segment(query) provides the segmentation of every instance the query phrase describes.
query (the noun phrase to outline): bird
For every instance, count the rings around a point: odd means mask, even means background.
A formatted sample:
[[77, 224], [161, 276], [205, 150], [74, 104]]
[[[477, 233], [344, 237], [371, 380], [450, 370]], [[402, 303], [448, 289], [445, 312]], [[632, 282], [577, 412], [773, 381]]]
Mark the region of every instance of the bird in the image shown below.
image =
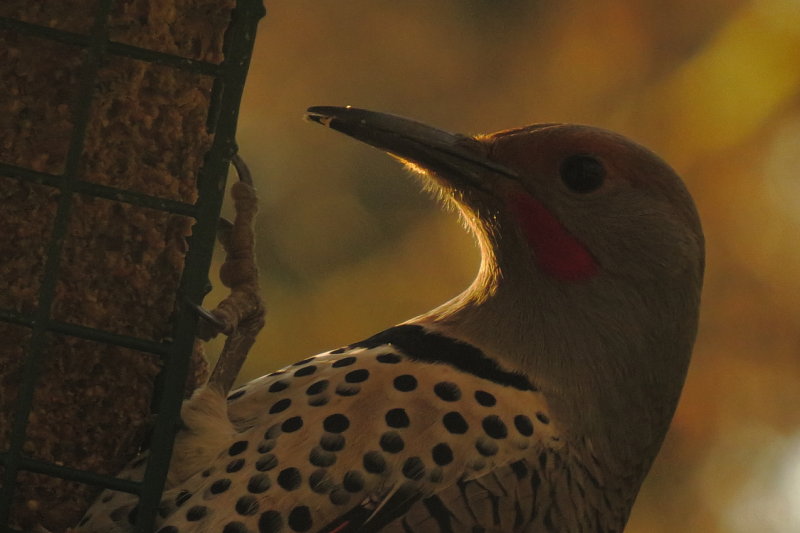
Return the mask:
[[[620, 532], [624, 529], [636, 496], [660, 448], [679, 400], [697, 332], [704, 265], [704, 238], [696, 207], [682, 179], [657, 155], [621, 135], [591, 126], [547, 122], [483, 135], [454, 134], [399, 116], [350, 107], [319, 106], [308, 108], [306, 118], [380, 149], [400, 160], [461, 217], [481, 251], [476, 279], [459, 295], [428, 312], [365, 339], [299, 361], [246, 384], [228, 394], [213, 385], [201, 389], [185, 404], [157, 524], [157, 533], [383, 532], [398, 533]], [[107, 489], [88, 512], [77, 531], [131, 532], [136, 509], [135, 497]], [[146, 463], [145, 455], [132, 464], [126, 475], [134, 476]]]

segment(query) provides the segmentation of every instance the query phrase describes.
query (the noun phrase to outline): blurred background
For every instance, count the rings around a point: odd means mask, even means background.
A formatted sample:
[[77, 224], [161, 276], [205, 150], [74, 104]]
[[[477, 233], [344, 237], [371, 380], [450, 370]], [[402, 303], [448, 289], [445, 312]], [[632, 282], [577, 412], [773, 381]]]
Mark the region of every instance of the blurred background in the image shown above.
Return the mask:
[[240, 149], [256, 176], [261, 199], [257, 245], [263, 292], [269, 308], [267, 325], [240, 378], [245, 381], [308, 355], [355, 341], [433, 307], [463, 290], [477, 270], [478, 252], [454, 216], [444, 214], [396, 162], [369, 147], [300, 119], [309, 105], [351, 105], [406, 115], [451, 131], [481, 133], [537, 122], [579, 122], [614, 129], [654, 149], [683, 175], [698, 204], [707, 237], [708, 261], [701, 330], [686, 386], [672, 429], [633, 510], [628, 532], [790, 533], [800, 531], [800, 0], [604, 0], [586, 1], [460, 0], [265, 0], [269, 13], [262, 22], [241, 113], [239, 132]]

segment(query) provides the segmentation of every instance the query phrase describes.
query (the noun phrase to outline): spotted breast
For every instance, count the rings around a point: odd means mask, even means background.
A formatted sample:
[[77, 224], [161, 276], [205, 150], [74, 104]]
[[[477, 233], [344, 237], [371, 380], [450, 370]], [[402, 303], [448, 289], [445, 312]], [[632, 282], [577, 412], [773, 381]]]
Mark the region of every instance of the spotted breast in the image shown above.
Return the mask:
[[[164, 492], [158, 533], [222, 532], [227, 533], [297, 531], [353, 532], [358, 531], [504, 531], [530, 531], [537, 524], [556, 525], [569, 507], [560, 507], [550, 482], [554, 472], [567, 467], [563, 460], [568, 454], [548, 413], [547, 403], [534, 385], [521, 375], [504, 370], [475, 347], [413, 324], [395, 327], [362, 342], [306, 359], [251, 382], [234, 392], [227, 398], [228, 441], [218, 447], [223, 450], [207, 467]], [[108, 490], [99, 500], [117, 507], [108, 514], [86, 515], [83, 531], [125, 531], [135, 516], [135, 499]], [[184, 413], [216, 400], [206, 389], [184, 407]], [[598, 483], [587, 467], [574, 479]], [[141, 459], [126, 475], [131, 476], [143, 466]], [[184, 438], [182, 447], [189, 448], [192, 437]], [[181, 432], [193, 434], [198, 428], [186, 427]], [[583, 489], [576, 484], [573, 498]], [[552, 500], [543, 508], [540, 499]]]

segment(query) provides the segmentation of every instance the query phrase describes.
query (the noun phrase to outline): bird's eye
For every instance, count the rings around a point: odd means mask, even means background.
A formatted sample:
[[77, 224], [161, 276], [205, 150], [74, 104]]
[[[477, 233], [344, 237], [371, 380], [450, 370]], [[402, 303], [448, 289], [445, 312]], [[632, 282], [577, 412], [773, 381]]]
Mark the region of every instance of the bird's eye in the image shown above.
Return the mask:
[[571, 190], [578, 193], [589, 193], [597, 189], [603, 184], [605, 177], [605, 169], [602, 164], [594, 157], [587, 155], [574, 155], [566, 158], [562, 163], [560, 169], [561, 178], [565, 185]]

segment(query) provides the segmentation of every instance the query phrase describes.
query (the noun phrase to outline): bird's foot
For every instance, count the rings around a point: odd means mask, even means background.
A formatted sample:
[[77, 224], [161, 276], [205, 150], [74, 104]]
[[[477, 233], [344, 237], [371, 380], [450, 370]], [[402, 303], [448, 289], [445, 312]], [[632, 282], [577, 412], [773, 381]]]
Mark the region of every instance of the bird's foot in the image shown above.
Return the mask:
[[195, 307], [203, 320], [200, 325], [197, 336], [204, 340], [208, 340], [222, 333], [228, 337], [207, 384], [215, 386], [224, 395], [229, 391], [258, 333], [264, 325], [265, 308], [259, 294], [258, 273], [255, 260], [254, 233], [253, 225], [257, 209], [257, 199], [249, 170], [241, 158], [236, 154], [232, 160], [240, 180], [232, 185], [231, 192], [234, 201], [235, 217], [233, 223], [221, 218], [218, 234], [218, 238], [227, 254], [219, 275], [222, 283], [231, 290], [229, 294], [215, 309], [209, 311]]

